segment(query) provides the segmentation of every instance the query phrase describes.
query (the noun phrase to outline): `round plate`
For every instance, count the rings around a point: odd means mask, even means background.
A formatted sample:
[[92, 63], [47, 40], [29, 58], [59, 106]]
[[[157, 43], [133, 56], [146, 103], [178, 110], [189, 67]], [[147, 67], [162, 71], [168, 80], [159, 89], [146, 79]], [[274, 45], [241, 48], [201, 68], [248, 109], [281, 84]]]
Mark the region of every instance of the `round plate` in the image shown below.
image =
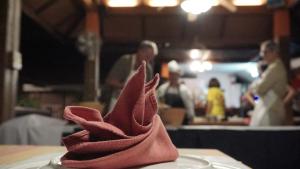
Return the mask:
[[191, 156], [186, 156], [182, 155], [184, 156], [180, 156], [177, 160], [173, 162], [161, 163], [148, 166], [146, 166], [139, 169], [214, 169], [212, 166], [212, 164], [206, 160], [203, 159], [199, 157]]
[[[190, 155], [181, 155], [176, 161], [172, 162], [162, 163], [146, 166], [138, 169], [239, 169], [239, 168], [231, 166], [221, 163], [214, 163], [216, 162], [211, 163], [208, 161], [198, 156]], [[25, 163], [17, 164], [13, 166], [6, 168], [7, 169], [69, 169], [62, 166], [59, 160], [61, 156], [56, 156], [58, 157], [52, 158], [49, 163], [49, 160], [42, 160]]]

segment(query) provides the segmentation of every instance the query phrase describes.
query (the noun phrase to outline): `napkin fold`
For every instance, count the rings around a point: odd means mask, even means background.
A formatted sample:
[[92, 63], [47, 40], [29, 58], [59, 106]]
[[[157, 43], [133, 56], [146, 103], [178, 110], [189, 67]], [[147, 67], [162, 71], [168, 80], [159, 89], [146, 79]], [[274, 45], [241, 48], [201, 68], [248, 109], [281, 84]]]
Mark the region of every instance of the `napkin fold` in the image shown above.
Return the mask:
[[137, 167], [157, 163], [177, 160], [178, 154], [177, 149], [172, 143], [162, 123], [160, 118], [157, 114], [157, 102], [155, 94], [155, 90], [159, 81], [159, 76], [157, 75], [149, 82], [145, 84], [145, 61], [138, 69], [134, 75], [130, 78], [123, 89], [113, 110], [103, 118], [98, 110], [77, 106], [69, 106], [65, 108], [64, 116], [66, 120], [70, 120], [80, 125], [84, 130], [63, 138], [63, 141], [68, 151], [61, 159], [63, 166], [71, 168], [109, 169], [116, 169]]

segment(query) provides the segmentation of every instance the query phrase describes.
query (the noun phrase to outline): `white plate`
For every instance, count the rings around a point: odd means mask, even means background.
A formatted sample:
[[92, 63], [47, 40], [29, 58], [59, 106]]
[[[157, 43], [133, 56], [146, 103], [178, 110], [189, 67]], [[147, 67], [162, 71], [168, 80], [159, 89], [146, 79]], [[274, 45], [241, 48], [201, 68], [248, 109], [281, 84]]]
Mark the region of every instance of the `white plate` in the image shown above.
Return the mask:
[[[214, 163], [216, 162], [210, 163], [209, 161], [205, 160], [198, 156], [190, 155], [184, 155], [179, 157], [176, 161], [172, 162], [155, 164], [156, 165], [151, 165], [140, 168], [138, 169], [239, 169], [239, 168], [231, 166], [221, 163]], [[42, 160], [25, 163], [17, 164], [13, 166], [5, 168], [8, 169], [68, 169], [61, 166], [59, 161], [60, 157], [61, 156], [58, 156], [49, 161], [50, 160]]]
[[173, 162], [161, 163], [144, 167], [140, 168], [143, 169], [213, 169], [212, 166], [212, 164], [206, 160], [203, 159], [199, 157], [191, 156], [180, 156], [177, 160]]

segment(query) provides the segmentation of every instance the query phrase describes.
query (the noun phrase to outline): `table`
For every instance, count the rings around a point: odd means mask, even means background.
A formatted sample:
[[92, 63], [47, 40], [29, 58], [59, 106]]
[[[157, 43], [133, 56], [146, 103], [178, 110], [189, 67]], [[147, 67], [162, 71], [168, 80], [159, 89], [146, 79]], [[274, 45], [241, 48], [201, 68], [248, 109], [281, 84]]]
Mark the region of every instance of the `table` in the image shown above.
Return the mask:
[[[28, 146], [6, 145], [0, 145], [0, 168], [3, 169], [7, 169], [14, 164], [22, 162], [31, 161], [29, 160], [40, 156], [44, 156], [48, 154], [55, 153], [60, 153], [62, 154], [66, 152], [66, 151], [65, 147], [59, 146]], [[206, 159], [211, 161], [222, 162], [240, 167], [242, 169], [249, 169], [251, 168], [234, 159], [220, 151], [215, 149], [178, 149], [180, 154], [183, 155], [196, 155], [201, 156]]]
[[247, 126], [248, 124], [246, 120], [242, 118], [234, 119], [235, 120], [219, 121], [209, 121], [206, 119], [202, 117], [195, 117], [191, 123], [189, 124], [192, 125], [212, 125], [229, 126]]

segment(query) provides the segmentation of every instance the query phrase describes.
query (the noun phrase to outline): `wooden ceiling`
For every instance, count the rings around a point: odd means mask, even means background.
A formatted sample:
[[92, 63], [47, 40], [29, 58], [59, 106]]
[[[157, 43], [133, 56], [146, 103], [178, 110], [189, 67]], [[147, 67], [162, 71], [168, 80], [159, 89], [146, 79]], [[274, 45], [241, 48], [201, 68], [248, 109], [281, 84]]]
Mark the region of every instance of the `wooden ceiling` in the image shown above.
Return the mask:
[[23, 0], [22, 8], [24, 13], [29, 16], [40, 25], [50, 33], [57, 38], [61, 39], [68, 38], [76, 38], [78, 34], [82, 31], [84, 23], [84, 17], [85, 13], [83, 5], [80, 0]]
[[[256, 45], [263, 40], [272, 38], [272, 13], [264, 7], [239, 7], [237, 13], [232, 13], [221, 7], [215, 7], [205, 14], [199, 16], [196, 21], [192, 22], [187, 20], [187, 16], [179, 7], [159, 8], [153, 8], [142, 6], [134, 8], [108, 8], [103, 6], [99, 6], [101, 21], [101, 34], [104, 42], [116, 43], [125, 42], [137, 42], [143, 39], [149, 39], [154, 40], [162, 44], [168, 44], [169, 46], [186, 48], [204, 46], [208, 48], [241, 47], [247, 47]], [[58, 37], [76, 38], [78, 34], [82, 31], [84, 20], [84, 8], [81, 0], [23, 0], [23, 9], [25, 13], [54, 35]]]
[[249, 7], [239, 8], [237, 13], [231, 13], [221, 7], [216, 7], [205, 14], [199, 16], [196, 21], [192, 22], [188, 21], [187, 15], [178, 8], [166, 8], [159, 10], [154, 8], [140, 7], [141, 8], [130, 9], [108, 8], [103, 11], [103, 15], [102, 34], [104, 41], [117, 42], [138, 41], [144, 39], [151, 39], [163, 43], [167, 43], [170, 47], [197, 48], [202, 47], [211, 48], [242, 47], [257, 46], [261, 41], [272, 38], [272, 13], [264, 7]]

